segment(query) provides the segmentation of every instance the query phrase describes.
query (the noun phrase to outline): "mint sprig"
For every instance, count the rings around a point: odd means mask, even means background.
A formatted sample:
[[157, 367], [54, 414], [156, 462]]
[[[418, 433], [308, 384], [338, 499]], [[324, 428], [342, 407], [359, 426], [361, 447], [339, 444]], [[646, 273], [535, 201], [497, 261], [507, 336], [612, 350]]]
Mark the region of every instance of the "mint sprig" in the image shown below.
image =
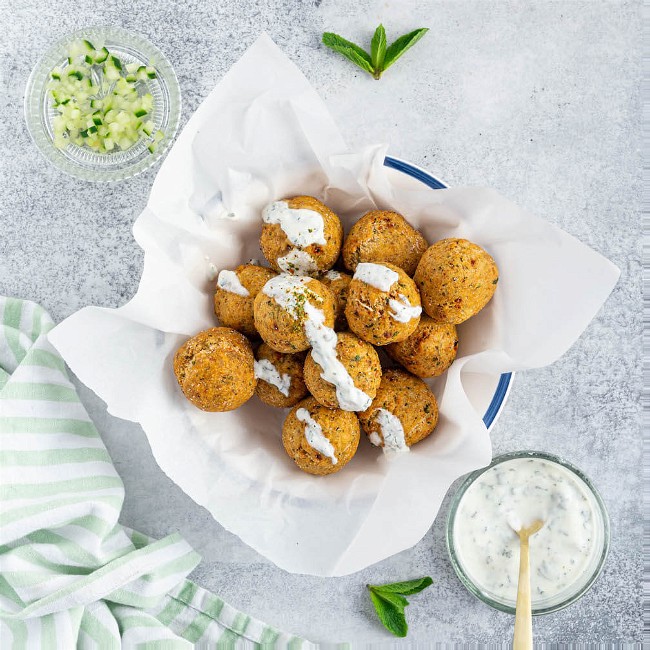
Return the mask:
[[379, 585], [367, 585], [370, 592], [370, 596], [380, 621], [390, 632], [399, 637], [405, 637], [409, 631], [405, 616], [405, 608], [409, 603], [404, 596], [418, 593], [432, 584], [432, 579], [427, 576], [415, 580]]
[[417, 29], [396, 39], [391, 45], [387, 47], [386, 31], [381, 23], [375, 31], [371, 41], [371, 49], [370, 54], [359, 46], [334, 33], [328, 32], [323, 33], [322, 41], [325, 45], [336, 52], [341, 54], [365, 71], [373, 75], [374, 79], [380, 79], [383, 72], [424, 36], [428, 28]]

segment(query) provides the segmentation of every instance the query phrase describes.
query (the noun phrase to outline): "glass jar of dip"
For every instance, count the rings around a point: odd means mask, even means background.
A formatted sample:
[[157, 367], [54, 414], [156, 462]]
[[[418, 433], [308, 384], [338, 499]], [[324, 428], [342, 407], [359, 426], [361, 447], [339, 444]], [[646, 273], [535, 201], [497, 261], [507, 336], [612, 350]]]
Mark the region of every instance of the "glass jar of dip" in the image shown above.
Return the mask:
[[538, 517], [546, 522], [541, 530], [530, 538], [532, 615], [546, 614], [564, 608], [579, 599], [594, 583], [601, 571], [608, 553], [610, 532], [608, 515], [602, 499], [587, 477], [573, 465], [555, 456], [541, 452], [521, 451], [500, 455], [486, 468], [475, 471], [466, 478], [453, 498], [447, 520], [446, 541], [452, 564], [460, 580], [473, 595], [494, 608], [514, 614], [515, 610], [519, 564], [519, 539], [509, 523], [518, 520], [525, 526]]

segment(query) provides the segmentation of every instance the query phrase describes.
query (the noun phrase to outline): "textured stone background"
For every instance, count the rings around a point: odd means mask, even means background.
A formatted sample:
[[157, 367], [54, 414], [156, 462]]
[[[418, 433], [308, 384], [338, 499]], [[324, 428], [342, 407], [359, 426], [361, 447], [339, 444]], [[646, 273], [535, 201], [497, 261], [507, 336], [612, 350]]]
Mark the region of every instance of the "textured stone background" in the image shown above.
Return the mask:
[[[640, 388], [641, 384], [640, 155], [640, 2], [612, 2], [360, 0], [279, 0], [157, 1], [47, 2], [0, 0], [3, 27], [0, 42], [0, 293], [38, 300], [58, 321], [87, 304], [118, 307], [136, 292], [143, 258], [131, 235], [131, 225], [145, 204], [156, 169], [117, 185], [87, 184], [62, 175], [43, 160], [29, 140], [22, 117], [23, 88], [35, 60], [52, 41], [73, 30], [94, 23], [112, 23], [143, 32], [169, 56], [178, 74], [184, 100], [183, 122], [260, 32], [265, 29], [300, 67], [325, 100], [352, 146], [379, 141], [390, 142], [390, 152], [425, 167], [450, 183], [489, 185], [602, 252], [622, 269], [621, 281], [599, 315], [569, 352], [553, 366], [518, 375], [507, 406], [492, 435], [496, 452], [525, 448], [547, 449], [577, 463], [592, 477], [607, 502], [613, 524], [610, 558], [596, 586], [574, 607], [534, 621], [536, 639], [547, 642], [641, 640], [642, 610]], [[158, 470], [140, 427], [107, 416], [102, 402], [84, 388], [80, 393], [104, 436], [128, 491], [122, 522], [157, 537], [179, 529], [205, 558], [193, 578], [253, 615], [317, 641], [390, 641], [377, 622], [363, 588], [365, 584], [430, 574], [436, 583], [410, 605], [411, 641], [509, 641], [513, 619], [474, 600], [455, 579], [444, 549], [443, 530], [446, 502], [433, 528], [417, 546], [351, 577], [324, 579], [284, 574], [220, 527]], [[392, 37], [416, 27], [429, 26], [432, 32], [378, 83], [318, 45], [324, 28], [365, 42], [381, 20]]]

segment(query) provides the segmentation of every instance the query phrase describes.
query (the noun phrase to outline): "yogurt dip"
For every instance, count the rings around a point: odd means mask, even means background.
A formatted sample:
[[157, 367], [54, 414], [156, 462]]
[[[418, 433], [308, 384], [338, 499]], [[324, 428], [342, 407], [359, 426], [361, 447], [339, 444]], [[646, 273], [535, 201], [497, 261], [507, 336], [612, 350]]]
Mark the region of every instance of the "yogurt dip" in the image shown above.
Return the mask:
[[595, 579], [603, 562], [608, 542], [608, 529], [604, 507], [592, 487], [573, 471], [550, 456], [524, 454], [517, 457], [508, 456], [497, 460], [486, 470], [478, 474], [463, 492], [450, 516], [448, 539], [452, 557], [464, 575], [459, 574], [463, 582], [469, 581], [480, 594], [502, 605], [513, 607], [516, 601], [519, 566], [519, 539], [512, 527], [525, 526], [540, 518], [545, 522], [541, 530], [530, 538], [531, 597], [533, 610], [552, 610], [571, 602], [571, 595], [579, 596]]

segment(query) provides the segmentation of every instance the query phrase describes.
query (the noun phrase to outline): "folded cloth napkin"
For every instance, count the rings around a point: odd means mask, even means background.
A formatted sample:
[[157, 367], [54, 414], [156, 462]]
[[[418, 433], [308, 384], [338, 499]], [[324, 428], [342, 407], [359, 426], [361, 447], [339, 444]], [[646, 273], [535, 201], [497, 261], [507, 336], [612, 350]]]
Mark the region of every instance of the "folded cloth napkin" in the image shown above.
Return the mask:
[[177, 533], [156, 542], [117, 523], [124, 497], [124, 488], [99, 435], [67, 377], [64, 362], [46, 338], [54, 324], [44, 310], [32, 302], [0, 297], [0, 646], [4, 648], [52, 649], [81, 648], [236, 648], [314, 648], [310, 642], [275, 630], [234, 609], [222, 600], [185, 579], [201, 559]]

